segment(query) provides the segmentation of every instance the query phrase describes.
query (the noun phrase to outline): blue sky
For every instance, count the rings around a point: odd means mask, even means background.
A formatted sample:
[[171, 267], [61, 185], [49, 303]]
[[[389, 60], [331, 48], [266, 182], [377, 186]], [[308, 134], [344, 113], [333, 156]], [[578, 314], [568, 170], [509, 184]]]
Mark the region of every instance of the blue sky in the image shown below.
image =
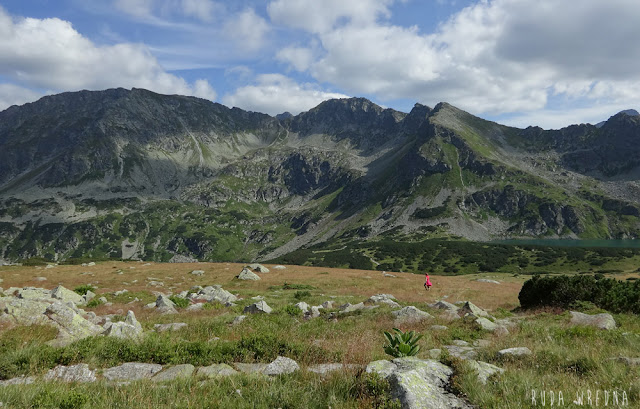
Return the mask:
[[635, 0], [582, 0], [578, 3], [559, 0], [234, 0], [0, 0], [0, 108], [33, 101], [46, 94], [85, 89], [96, 90], [117, 87], [150, 89], [159, 93], [193, 95], [229, 105], [271, 114], [306, 111], [327, 98], [364, 96], [383, 106], [408, 112], [416, 102], [432, 106], [443, 100], [481, 117], [516, 126], [538, 125], [547, 128], [559, 128], [573, 123], [598, 122], [625, 108], [640, 109], [640, 3]]

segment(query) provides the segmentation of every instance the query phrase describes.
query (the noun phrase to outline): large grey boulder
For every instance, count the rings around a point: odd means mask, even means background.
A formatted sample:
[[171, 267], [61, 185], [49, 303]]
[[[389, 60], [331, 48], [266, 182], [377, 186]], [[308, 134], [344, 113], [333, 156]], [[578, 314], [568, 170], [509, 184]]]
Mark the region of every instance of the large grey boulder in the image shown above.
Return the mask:
[[236, 296], [225, 290], [219, 285], [215, 285], [213, 286], [208, 286], [200, 290], [196, 293], [190, 294], [187, 298], [191, 299], [200, 300], [204, 300], [210, 302], [217, 302], [221, 303], [234, 302], [238, 300]]
[[108, 368], [103, 371], [104, 378], [111, 381], [132, 381], [151, 378], [153, 375], [162, 370], [162, 366], [158, 364], [140, 363], [129, 362], [116, 367]]
[[478, 354], [474, 347], [469, 346], [447, 345], [443, 347], [445, 347], [448, 351], [450, 355], [458, 358], [464, 360], [472, 360], [476, 358]]
[[461, 409], [471, 409], [472, 407], [464, 401], [446, 390], [453, 373], [452, 369], [435, 360], [423, 360], [413, 357], [397, 358], [392, 361], [378, 361], [370, 363], [365, 370], [369, 373], [375, 372], [389, 381], [392, 397], [399, 400], [403, 408], [408, 409], [456, 408]]
[[49, 343], [56, 346], [63, 346], [68, 345], [78, 340], [92, 336], [96, 336], [102, 332], [102, 328], [84, 318], [73, 309], [66, 305], [59, 302], [55, 302], [48, 306], [44, 314], [48, 317], [52, 324], [57, 327], [59, 331], [56, 339]]
[[119, 338], [132, 340], [136, 341], [141, 339], [143, 335], [142, 325], [136, 320], [135, 315], [132, 311], [128, 311], [127, 316], [124, 322], [114, 322], [116, 323], [108, 322], [105, 326], [105, 330], [103, 334], [106, 336], [110, 336]]
[[385, 304], [390, 306], [394, 308], [398, 308], [401, 306], [396, 302], [396, 298], [393, 295], [389, 294], [378, 294], [370, 297], [365, 303], [370, 304]]
[[24, 287], [24, 288], [17, 290], [17, 294], [18, 298], [22, 299], [31, 300], [51, 300], [51, 291], [42, 288], [30, 287]]
[[246, 268], [244, 268], [241, 272], [236, 278], [240, 280], [249, 280], [256, 281], [261, 280], [261, 278], [250, 270]]
[[428, 313], [421, 310], [413, 306], [408, 306], [399, 310], [393, 311], [392, 314], [395, 318], [395, 324], [399, 325], [400, 324], [414, 323], [433, 318], [433, 316]]
[[50, 320], [44, 314], [51, 302], [40, 299], [20, 299], [11, 297], [7, 302], [3, 302], [3, 311], [10, 320], [11, 321], [19, 325], [50, 325]]
[[257, 314], [264, 313], [268, 314], [272, 312], [272, 310], [265, 301], [259, 301], [259, 302], [246, 306], [243, 311], [245, 313]]
[[475, 320], [475, 322], [480, 329], [492, 332], [496, 330], [499, 327], [495, 323], [483, 317], [480, 317]]
[[306, 302], [299, 302], [293, 306], [297, 307], [302, 313], [306, 313], [308, 310], [309, 312], [310, 307]]
[[194, 366], [190, 364], [183, 364], [170, 367], [158, 373], [150, 379], [154, 382], [159, 382], [170, 381], [181, 378], [187, 378], [191, 377], [195, 370]]
[[591, 315], [573, 311], [570, 311], [571, 319], [570, 324], [577, 326], [590, 326], [605, 330], [611, 330], [616, 328], [616, 324], [614, 319], [611, 315], [606, 313]]
[[84, 297], [60, 285], [51, 290], [51, 298], [57, 299], [63, 301], [61, 302], [66, 302], [70, 301], [77, 305], [81, 305], [85, 303]]
[[215, 378], [223, 376], [228, 376], [237, 374], [238, 372], [230, 366], [226, 364], [215, 364], [205, 367], [199, 367], [196, 371], [196, 377], [207, 378]]
[[174, 302], [169, 299], [170, 298], [163, 294], [159, 294], [156, 300], [155, 304], [157, 311], [163, 314], [177, 314], [176, 306]]
[[256, 271], [260, 273], [269, 273], [270, 271], [269, 269], [264, 266], [260, 264], [251, 264], [247, 267], [250, 269], [254, 271]]
[[267, 375], [272, 376], [292, 373], [299, 370], [299, 366], [296, 361], [286, 357], [278, 356], [275, 360], [266, 366], [262, 372]]
[[44, 378], [45, 381], [53, 381], [72, 382], [87, 383], [96, 381], [95, 371], [90, 370], [87, 364], [76, 364], [78, 365], [66, 366], [60, 365], [48, 371]]
[[488, 318], [491, 316], [487, 312], [474, 304], [468, 301], [459, 309], [458, 313], [462, 316], [471, 315], [475, 317], [481, 317]]

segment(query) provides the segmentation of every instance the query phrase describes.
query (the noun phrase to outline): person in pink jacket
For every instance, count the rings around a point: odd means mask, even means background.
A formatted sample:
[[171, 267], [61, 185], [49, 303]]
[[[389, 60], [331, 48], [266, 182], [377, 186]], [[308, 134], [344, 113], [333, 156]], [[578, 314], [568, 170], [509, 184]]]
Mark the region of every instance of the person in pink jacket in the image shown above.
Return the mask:
[[425, 281], [424, 286], [426, 290], [430, 290], [432, 284], [430, 280], [430, 278], [428, 273], [426, 273], [425, 276]]

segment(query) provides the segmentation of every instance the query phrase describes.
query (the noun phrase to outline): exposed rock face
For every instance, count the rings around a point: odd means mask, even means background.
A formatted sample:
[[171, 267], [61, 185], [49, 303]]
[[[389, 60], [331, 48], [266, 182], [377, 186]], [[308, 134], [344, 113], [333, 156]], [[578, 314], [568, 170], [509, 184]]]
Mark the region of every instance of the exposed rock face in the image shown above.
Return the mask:
[[96, 380], [95, 371], [90, 370], [87, 364], [76, 364], [78, 365], [66, 366], [59, 365], [47, 372], [44, 377], [45, 382], [46, 381], [79, 382], [80, 383], [95, 382]]
[[103, 372], [103, 376], [108, 380], [113, 381], [132, 381], [151, 378], [153, 375], [162, 370], [162, 366], [157, 364], [139, 363], [125, 363], [119, 366], [105, 369]]
[[606, 313], [600, 314], [590, 315], [578, 312], [570, 311], [571, 319], [570, 324], [574, 325], [585, 326], [592, 326], [600, 329], [607, 330], [611, 330], [616, 328], [616, 324], [614, 319], [611, 315]]
[[85, 299], [80, 295], [72, 291], [67, 289], [62, 286], [59, 286], [51, 291], [51, 296], [52, 298], [60, 300], [64, 302], [70, 301], [77, 305], [81, 305], [85, 303]]
[[369, 364], [366, 369], [367, 372], [375, 372], [390, 382], [392, 397], [399, 399], [403, 408], [413, 409], [446, 408], [471, 409], [470, 405], [446, 390], [450, 377], [453, 373], [452, 369], [434, 360], [422, 360], [413, 357], [397, 358], [392, 361], [376, 361]]
[[44, 314], [49, 318], [54, 325], [58, 327], [59, 331], [57, 338], [52, 342], [54, 345], [63, 346], [84, 338], [97, 335], [102, 332], [102, 328], [92, 323], [84, 318], [71, 308], [61, 303], [57, 302], [48, 306]]

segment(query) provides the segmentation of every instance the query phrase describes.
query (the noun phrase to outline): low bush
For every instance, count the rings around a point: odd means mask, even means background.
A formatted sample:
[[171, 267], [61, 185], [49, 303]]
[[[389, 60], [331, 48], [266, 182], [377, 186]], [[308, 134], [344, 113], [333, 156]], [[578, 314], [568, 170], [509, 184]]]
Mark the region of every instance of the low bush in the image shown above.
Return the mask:
[[188, 299], [179, 297], [173, 295], [168, 298], [179, 308], [185, 308], [189, 306], [190, 305], [190, 301]]
[[89, 284], [85, 284], [87, 285], [82, 285], [75, 288], [74, 289], [73, 291], [80, 295], [85, 295], [87, 292], [92, 291], [90, 292], [95, 292], [96, 288]]
[[581, 275], [571, 276], [563, 275], [561, 276], [548, 276], [544, 277], [536, 276], [525, 282], [519, 294], [519, 300], [522, 308], [531, 308], [549, 306], [567, 308], [578, 302], [591, 302], [596, 306], [615, 313], [628, 312], [640, 314], [640, 281], [628, 282], [605, 278], [596, 279], [593, 275]]

